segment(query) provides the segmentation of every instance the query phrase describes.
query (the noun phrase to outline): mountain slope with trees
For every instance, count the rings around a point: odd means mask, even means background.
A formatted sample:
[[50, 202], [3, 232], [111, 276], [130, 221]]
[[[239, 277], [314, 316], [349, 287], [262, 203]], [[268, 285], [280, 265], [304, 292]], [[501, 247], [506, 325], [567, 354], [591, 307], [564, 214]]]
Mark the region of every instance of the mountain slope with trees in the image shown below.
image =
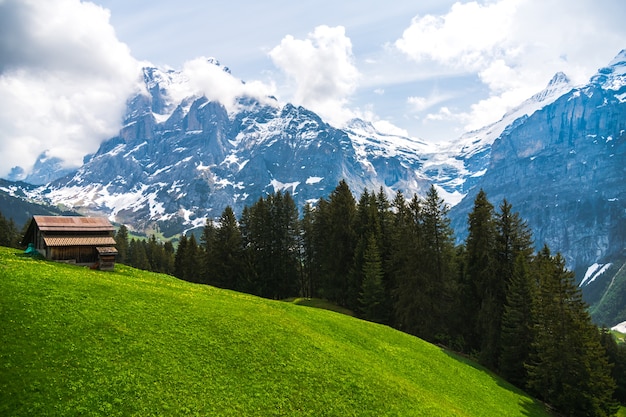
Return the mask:
[[[623, 375], [613, 376], [610, 370], [623, 364], [609, 361], [606, 348], [601, 344], [602, 333], [592, 322], [580, 291], [560, 254], [552, 255], [548, 247], [534, 254], [532, 232], [527, 224], [505, 199], [496, 210], [483, 191], [478, 193], [468, 220], [468, 234], [464, 244], [456, 247], [446, 205], [432, 186], [424, 200], [414, 196], [408, 203], [401, 192], [390, 202], [382, 190], [376, 194], [364, 190], [357, 202], [346, 183], [342, 181], [327, 199], [320, 199], [315, 208], [307, 207], [301, 221], [288, 194], [276, 193], [261, 199], [243, 212], [240, 222], [233, 221], [232, 210], [227, 209], [222, 217], [232, 218], [216, 226], [209, 222], [205, 228], [201, 245], [195, 245], [195, 237], [183, 238], [176, 254], [177, 261], [187, 259], [210, 267], [194, 277], [195, 281], [277, 299], [303, 295], [325, 299], [356, 312], [365, 319], [386, 324], [431, 342], [445, 345], [476, 358], [482, 364], [571, 416], [607, 416], [615, 413], [618, 400], [615, 382], [624, 383]], [[179, 262], [174, 274], [184, 279], [195, 267]], [[231, 279], [223, 281], [224, 271], [236, 271]], [[236, 253], [236, 257], [224, 255], [223, 248]]]

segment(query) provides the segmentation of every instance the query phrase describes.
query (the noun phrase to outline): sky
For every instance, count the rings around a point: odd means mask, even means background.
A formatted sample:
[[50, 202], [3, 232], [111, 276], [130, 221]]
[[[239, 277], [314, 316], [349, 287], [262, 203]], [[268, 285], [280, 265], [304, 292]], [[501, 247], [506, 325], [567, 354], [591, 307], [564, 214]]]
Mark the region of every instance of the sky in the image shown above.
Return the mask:
[[[626, 3], [621, 0], [410, 0], [378, 1], [370, 0], [318, 1], [167, 0], [0, 0], [0, 177], [6, 177], [19, 166], [27, 174], [40, 154], [63, 159], [68, 167], [79, 166], [85, 155], [96, 151], [100, 143], [118, 133], [127, 96], [140, 90], [140, 67], [155, 66], [183, 71], [195, 91], [226, 102], [243, 93], [261, 97], [272, 94], [282, 103], [289, 102], [312, 109], [337, 127], [356, 116], [372, 122], [380, 130], [434, 142], [448, 141], [500, 119], [505, 112], [544, 88], [557, 71], [565, 72], [575, 84], [582, 85], [626, 46]], [[232, 76], [226, 76], [206, 63], [211, 56], [230, 69]]]

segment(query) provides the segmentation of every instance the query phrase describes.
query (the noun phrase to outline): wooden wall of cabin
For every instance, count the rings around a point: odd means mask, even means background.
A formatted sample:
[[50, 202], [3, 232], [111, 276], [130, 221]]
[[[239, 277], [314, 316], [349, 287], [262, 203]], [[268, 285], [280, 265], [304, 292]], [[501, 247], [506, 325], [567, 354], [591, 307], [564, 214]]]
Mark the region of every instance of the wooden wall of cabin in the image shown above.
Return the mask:
[[65, 247], [48, 247], [48, 259], [59, 261], [74, 261], [81, 264], [94, 263], [98, 261], [98, 255], [95, 247], [85, 246], [67, 246]]

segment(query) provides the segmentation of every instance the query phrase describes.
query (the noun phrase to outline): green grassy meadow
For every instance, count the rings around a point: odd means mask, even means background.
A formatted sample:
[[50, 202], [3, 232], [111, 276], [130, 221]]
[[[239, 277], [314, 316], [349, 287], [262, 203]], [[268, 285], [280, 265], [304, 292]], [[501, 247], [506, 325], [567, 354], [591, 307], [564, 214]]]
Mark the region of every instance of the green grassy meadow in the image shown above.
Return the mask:
[[0, 416], [89, 416], [96, 415], [129, 416], [275, 416], [548, 416], [543, 406], [474, 363], [398, 331], [327, 310], [261, 298], [181, 281], [169, 276], [136, 270], [118, 263], [115, 272], [102, 272], [18, 256], [19, 250], [0, 248]]

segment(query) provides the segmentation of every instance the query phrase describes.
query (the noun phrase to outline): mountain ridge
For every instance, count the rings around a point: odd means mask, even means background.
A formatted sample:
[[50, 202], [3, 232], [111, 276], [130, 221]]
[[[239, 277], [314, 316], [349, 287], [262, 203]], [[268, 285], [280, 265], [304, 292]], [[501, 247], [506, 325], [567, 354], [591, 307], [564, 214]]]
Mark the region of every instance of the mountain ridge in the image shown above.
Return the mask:
[[[338, 182], [345, 179], [354, 191], [359, 192], [366, 188], [377, 191], [381, 187], [391, 196], [395, 191], [423, 195], [430, 184], [434, 184], [451, 205], [457, 204], [484, 174], [493, 141], [516, 119], [548, 104], [571, 85], [564, 74], [556, 74], [544, 90], [509, 112], [499, 121], [480, 130], [463, 135], [458, 140], [435, 146], [418, 139], [382, 133], [369, 122], [354, 119], [341, 129], [331, 126], [309, 110], [289, 104], [280, 105], [273, 97], [263, 103], [251, 98], [239, 97], [235, 112], [229, 111], [221, 104], [194, 93], [181, 71], [146, 66], [143, 70], [144, 89], [129, 99], [123, 126], [118, 135], [104, 142], [96, 153], [86, 156], [84, 165], [72, 173], [60, 172], [57, 165], [40, 164], [40, 178], [49, 178], [56, 167], [63, 176], [40, 186], [29, 193], [29, 198], [44, 203], [101, 214], [140, 231], [162, 226], [180, 230], [201, 226], [207, 217], [217, 217], [226, 205], [232, 205], [237, 212], [268, 192], [283, 190], [293, 194], [299, 206], [328, 195]], [[231, 71], [212, 58], [207, 61], [226, 72]], [[189, 188], [198, 190], [189, 196]]]

